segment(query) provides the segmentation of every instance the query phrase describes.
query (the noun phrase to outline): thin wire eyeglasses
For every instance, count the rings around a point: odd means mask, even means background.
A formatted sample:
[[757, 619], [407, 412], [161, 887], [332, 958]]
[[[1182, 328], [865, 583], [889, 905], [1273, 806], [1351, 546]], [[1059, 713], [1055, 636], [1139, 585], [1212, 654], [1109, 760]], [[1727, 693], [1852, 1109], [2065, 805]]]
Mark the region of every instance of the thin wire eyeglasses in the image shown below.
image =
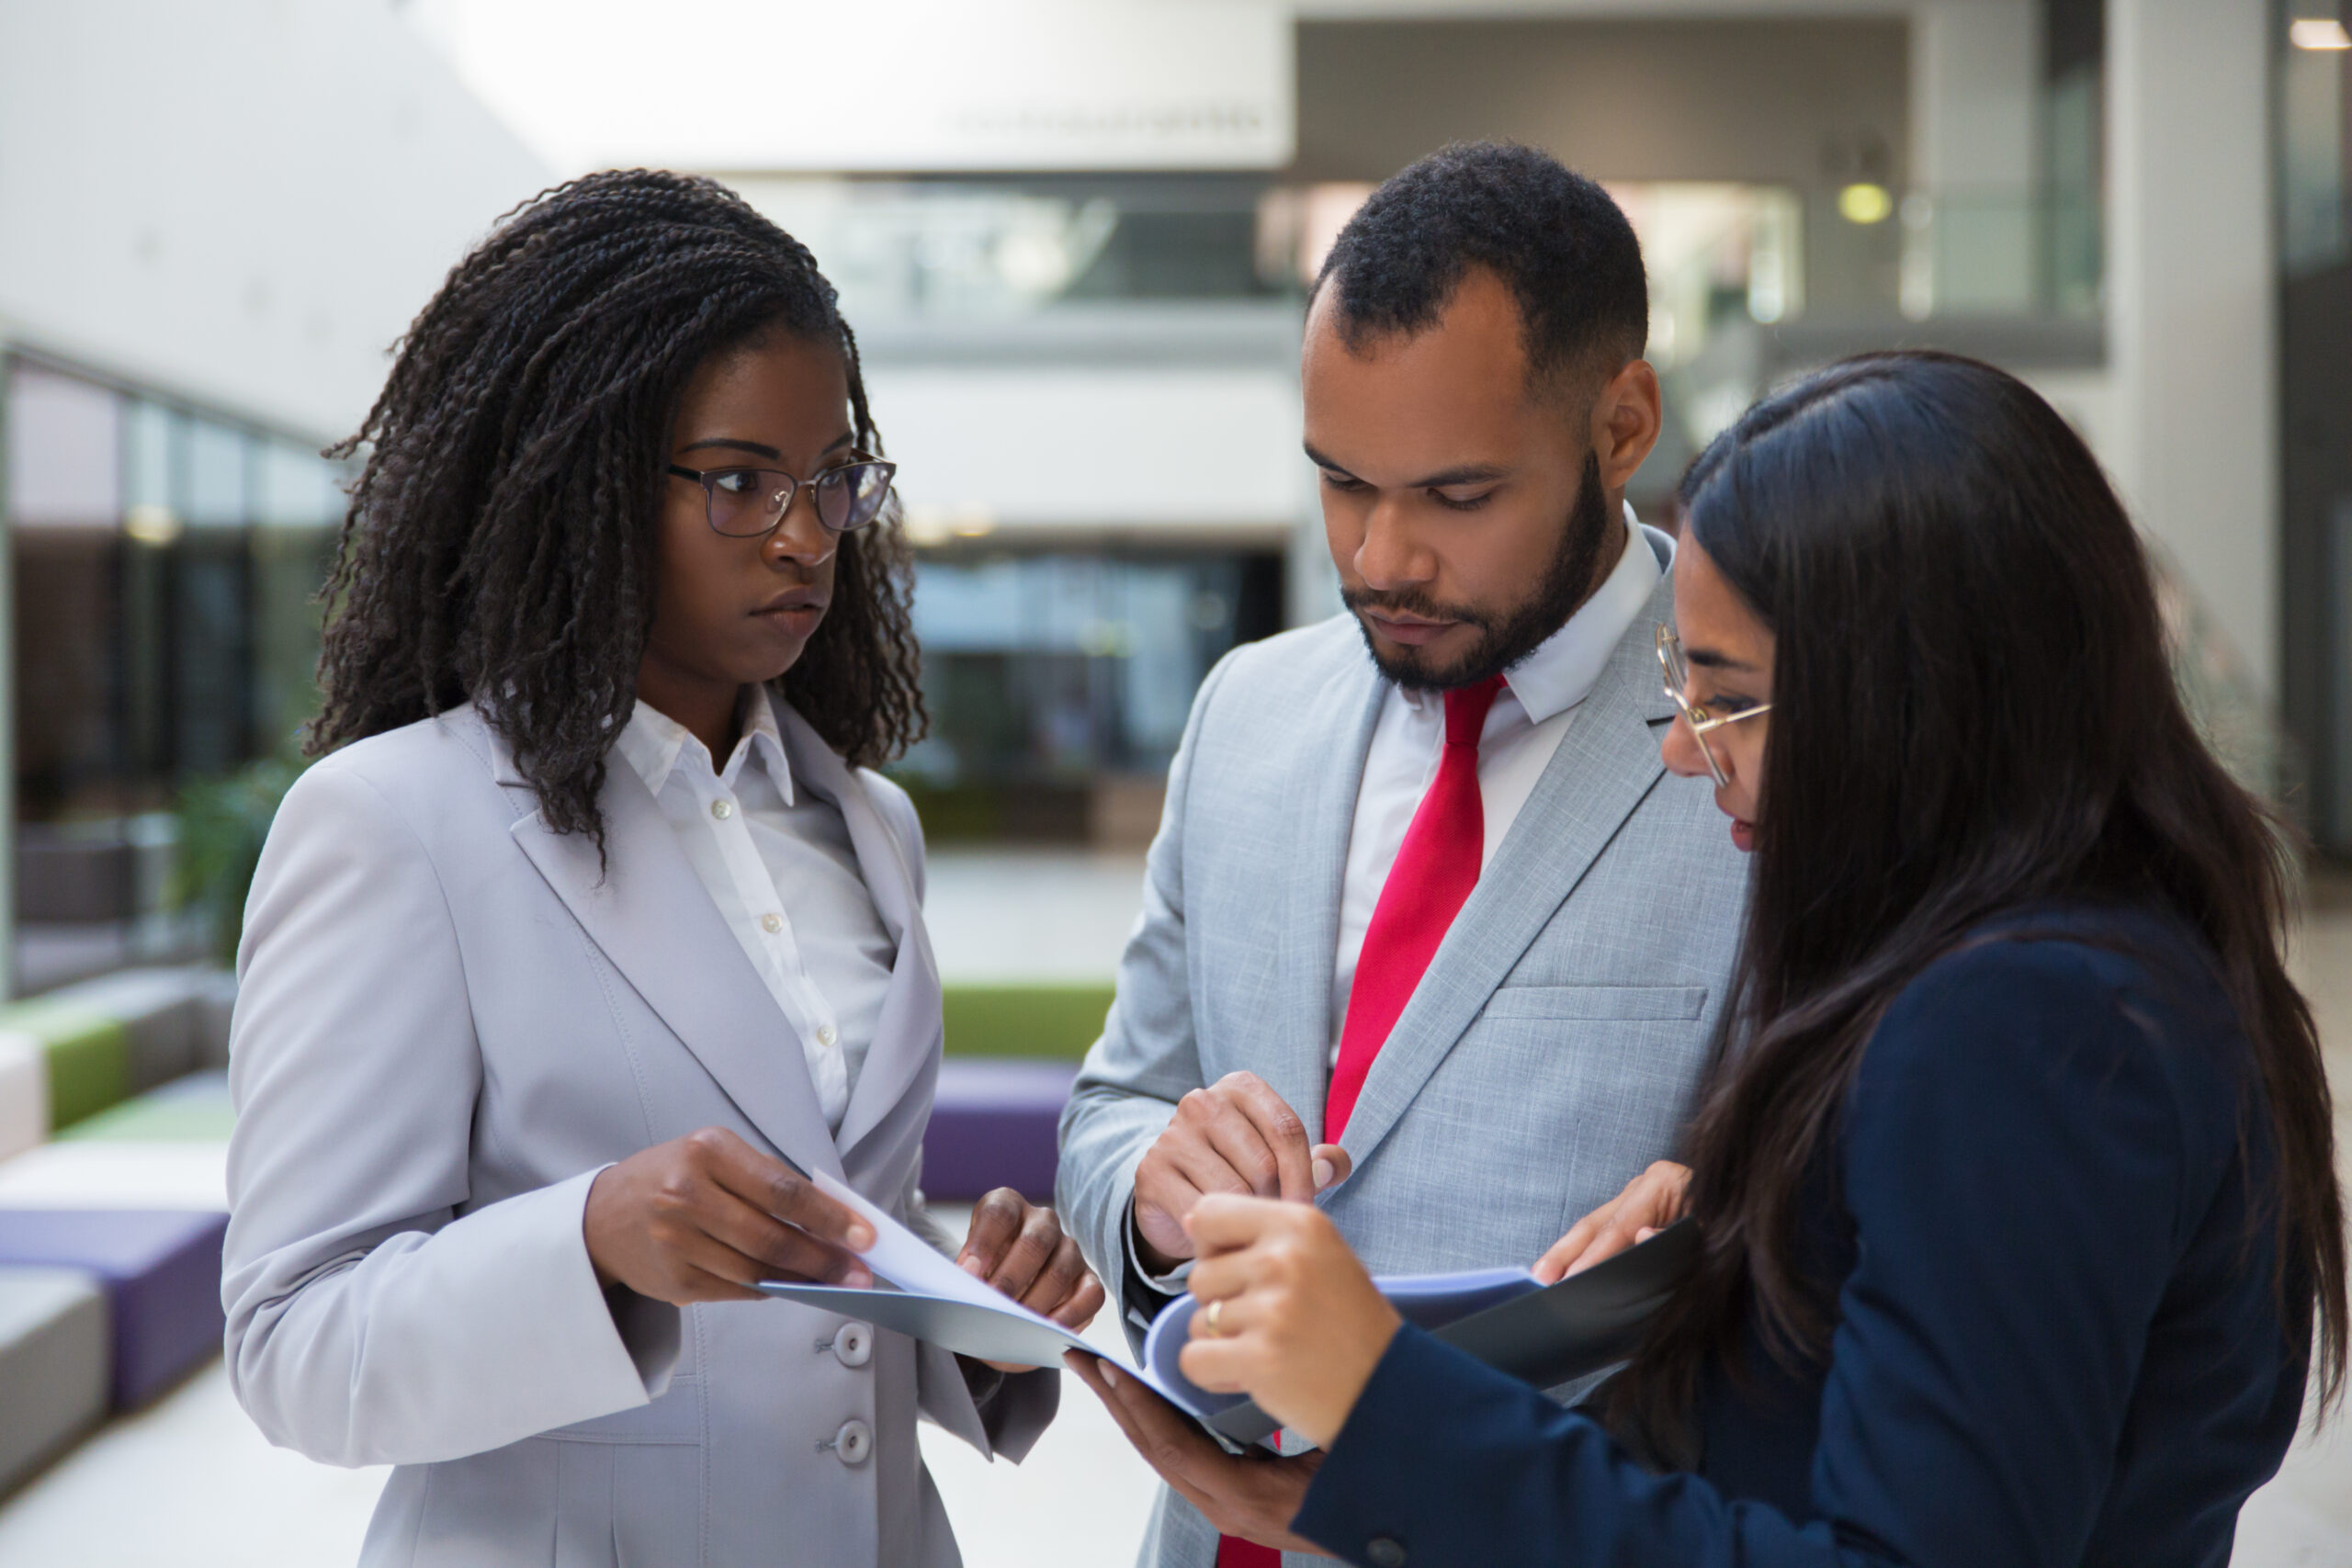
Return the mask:
[[819, 523], [828, 532], [837, 536], [871, 524], [880, 513], [897, 471], [896, 464], [854, 452], [852, 461], [830, 468], [805, 480], [780, 469], [735, 467], [700, 470], [672, 464], [667, 473], [699, 483], [706, 494], [706, 519], [714, 531], [729, 537], [763, 537], [779, 526], [801, 488], [809, 488]]
[[1690, 667], [1674, 627], [1662, 623], [1656, 627], [1655, 641], [1657, 652], [1663, 671], [1665, 694], [1675, 703], [1684, 721], [1690, 726], [1710, 773], [1718, 787], [1727, 787], [1729, 782], [1705, 737], [1710, 731], [1770, 712], [1770, 702], [1725, 715], [1710, 715], [1705, 708], [1690, 704], [1685, 695], [1691, 680]]

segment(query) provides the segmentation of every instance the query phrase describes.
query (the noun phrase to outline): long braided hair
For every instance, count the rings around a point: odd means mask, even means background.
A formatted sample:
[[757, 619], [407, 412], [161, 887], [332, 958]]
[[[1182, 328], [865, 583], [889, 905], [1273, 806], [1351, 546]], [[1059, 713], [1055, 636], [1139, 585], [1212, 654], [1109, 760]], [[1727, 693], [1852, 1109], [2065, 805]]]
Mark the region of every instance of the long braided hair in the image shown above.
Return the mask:
[[[673, 421], [684, 383], [706, 359], [775, 329], [841, 347], [857, 445], [879, 454], [854, 339], [809, 251], [723, 187], [706, 179], [641, 170], [597, 173], [545, 192], [509, 213], [450, 276], [400, 342], [390, 379], [358, 431], [330, 455], [368, 454], [341, 531], [319, 671], [324, 705], [305, 738], [311, 755], [473, 702], [506, 743], [550, 828], [605, 840], [598, 802], [609, 749], [630, 716], [654, 604], [655, 532]], [[910, 620], [911, 563], [894, 497], [876, 524], [842, 536], [831, 606], [777, 690], [852, 765], [874, 766], [903, 752], [927, 728]]]

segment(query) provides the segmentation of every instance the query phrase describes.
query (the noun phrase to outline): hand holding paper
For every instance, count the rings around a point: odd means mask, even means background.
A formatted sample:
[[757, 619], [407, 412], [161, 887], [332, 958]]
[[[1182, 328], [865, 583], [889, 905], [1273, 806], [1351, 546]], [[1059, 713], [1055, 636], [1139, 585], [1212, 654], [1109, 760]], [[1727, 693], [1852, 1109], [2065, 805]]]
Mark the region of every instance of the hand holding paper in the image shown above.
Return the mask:
[[[1057, 1321], [1006, 1295], [977, 1275], [943, 1257], [925, 1241], [862, 1194], [820, 1170], [808, 1178], [820, 1191], [865, 1221], [874, 1233], [874, 1244], [857, 1254], [864, 1266], [892, 1289], [876, 1290], [774, 1281], [761, 1283], [761, 1292], [865, 1320], [1003, 1368], [1055, 1366], [1068, 1348], [1086, 1347], [1077, 1331], [1101, 1304], [1102, 1290], [1087, 1275], [1077, 1288], [1061, 1290], [1057, 1269], [1048, 1267], [1026, 1287], [1031, 1294], [1059, 1292]], [[965, 1258], [977, 1263], [981, 1258], [967, 1241]], [[994, 1269], [1006, 1270], [1009, 1260], [1000, 1256]], [[1058, 1264], [1058, 1244], [1048, 1260]]]
[[728, 1128], [709, 1127], [639, 1152], [597, 1174], [587, 1196], [582, 1229], [600, 1284], [624, 1284], [639, 1295], [681, 1305], [701, 1302], [757, 1299], [760, 1281], [779, 1278], [865, 1284], [866, 1272], [851, 1251], [869, 1239], [849, 1213], [819, 1192], [799, 1170], [757, 1150]]
[[[1052, 1208], [1029, 1203], [1010, 1188], [989, 1191], [975, 1207], [967, 1241], [956, 1261], [958, 1266], [1001, 1294], [1073, 1331], [1082, 1330], [1103, 1304], [1104, 1291], [1087, 1266], [1074, 1238], [1064, 1232]], [[993, 1363], [1001, 1371], [1023, 1370], [1017, 1364]]]
[[1688, 1167], [1669, 1161], [1657, 1161], [1631, 1181], [1617, 1197], [1580, 1220], [1534, 1264], [1535, 1278], [1547, 1284], [1595, 1265], [1645, 1241], [1684, 1215], [1691, 1171]]

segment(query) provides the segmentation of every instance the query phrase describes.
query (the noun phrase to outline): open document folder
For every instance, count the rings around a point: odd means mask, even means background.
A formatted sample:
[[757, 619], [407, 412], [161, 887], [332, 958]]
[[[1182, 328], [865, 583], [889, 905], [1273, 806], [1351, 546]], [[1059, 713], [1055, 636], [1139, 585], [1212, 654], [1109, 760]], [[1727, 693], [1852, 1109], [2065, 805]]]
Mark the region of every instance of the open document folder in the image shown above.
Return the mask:
[[[1402, 1317], [1489, 1365], [1544, 1389], [1606, 1369], [1629, 1352], [1643, 1325], [1696, 1264], [1700, 1249], [1696, 1229], [1685, 1220], [1600, 1264], [1545, 1288], [1524, 1268], [1380, 1278], [1374, 1281]], [[885, 1288], [865, 1289], [783, 1282], [762, 1283], [763, 1293], [851, 1316], [981, 1359], [1053, 1367], [1068, 1348], [1101, 1353], [1076, 1334], [1012, 1301], [968, 1274], [863, 1196], [821, 1171], [810, 1178], [824, 1192], [869, 1221], [878, 1240], [862, 1258]], [[1197, 1302], [1184, 1295], [1162, 1311], [1148, 1334], [1136, 1375], [1213, 1431], [1242, 1445], [1266, 1439], [1278, 1425], [1243, 1395], [1209, 1393], [1184, 1378], [1178, 1362]]]

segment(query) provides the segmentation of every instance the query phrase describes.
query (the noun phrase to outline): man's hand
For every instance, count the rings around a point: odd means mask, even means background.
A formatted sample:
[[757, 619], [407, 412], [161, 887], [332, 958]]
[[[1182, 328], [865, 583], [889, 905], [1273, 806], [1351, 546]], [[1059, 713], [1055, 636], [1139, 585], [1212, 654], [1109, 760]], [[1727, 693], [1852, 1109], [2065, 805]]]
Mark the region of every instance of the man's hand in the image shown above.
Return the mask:
[[862, 1287], [871, 1284], [871, 1274], [853, 1253], [874, 1246], [873, 1229], [781, 1162], [756, 1150], [731, 1131], [713, 1126], [645, 1150], [599, 1173], [588, 1191], [583, 1218], [584, 1240], [600, 1285], [622, 1284], [641, 1295], [673, 1303], [764, 1299], [752, 1287], [762, 1280], [791, 1280]]
[[1532, 1273], [1547, 1285], [1632, 1247], [1682, 1217], [1690, 1168], [1674, 1162], [1657, 1161], [1626, 1185], [1618, 1197], [1581, 1219], [1533, 1265]]
[[[1103, 1304], [1104, 1291], [1084, 1262], [1075, 1239], [1064, 1233], [1052, 1208], [1032, 1204], [1007, 1187], [990, 1191], [975, 1206], [967, 1240], [956, 1260], [961, 1268], [1026, 1307], [1074, 1331], [1083, 1329]], [[990, 1362], [999, 1371], [1028, 1371], [1022, 1364]]]
[[1319, 1452], [1281, 1459], [1254, 1450], [1248, 1458], [1227, 1454], [1190, 1419], [1134, 1378], [1097, 1357], [1072, 1351], [1064, 1363], [1092, 1390], [1147, 1462], [1223, 1535], [1237, 1536], [1281, 1551], [1327, 1556], [1318, 1545], [1288, 1532], [1309, 1483], [1324, 1458]]
[[1304, 1121], [1257, 1075], [1239, 1071], [1182, 1098], [1172, 1121], [1137, 1165], [1133, 1209], [1140, 1259], [1153, 1274], [1164, 1274], [1195, 1254], [1182, 1223], [1203, 1194], [1224, 1192], [1305, 1201], [1346, 1176], [1349, 1157], [1337, 1145], [1309, 1145]]

